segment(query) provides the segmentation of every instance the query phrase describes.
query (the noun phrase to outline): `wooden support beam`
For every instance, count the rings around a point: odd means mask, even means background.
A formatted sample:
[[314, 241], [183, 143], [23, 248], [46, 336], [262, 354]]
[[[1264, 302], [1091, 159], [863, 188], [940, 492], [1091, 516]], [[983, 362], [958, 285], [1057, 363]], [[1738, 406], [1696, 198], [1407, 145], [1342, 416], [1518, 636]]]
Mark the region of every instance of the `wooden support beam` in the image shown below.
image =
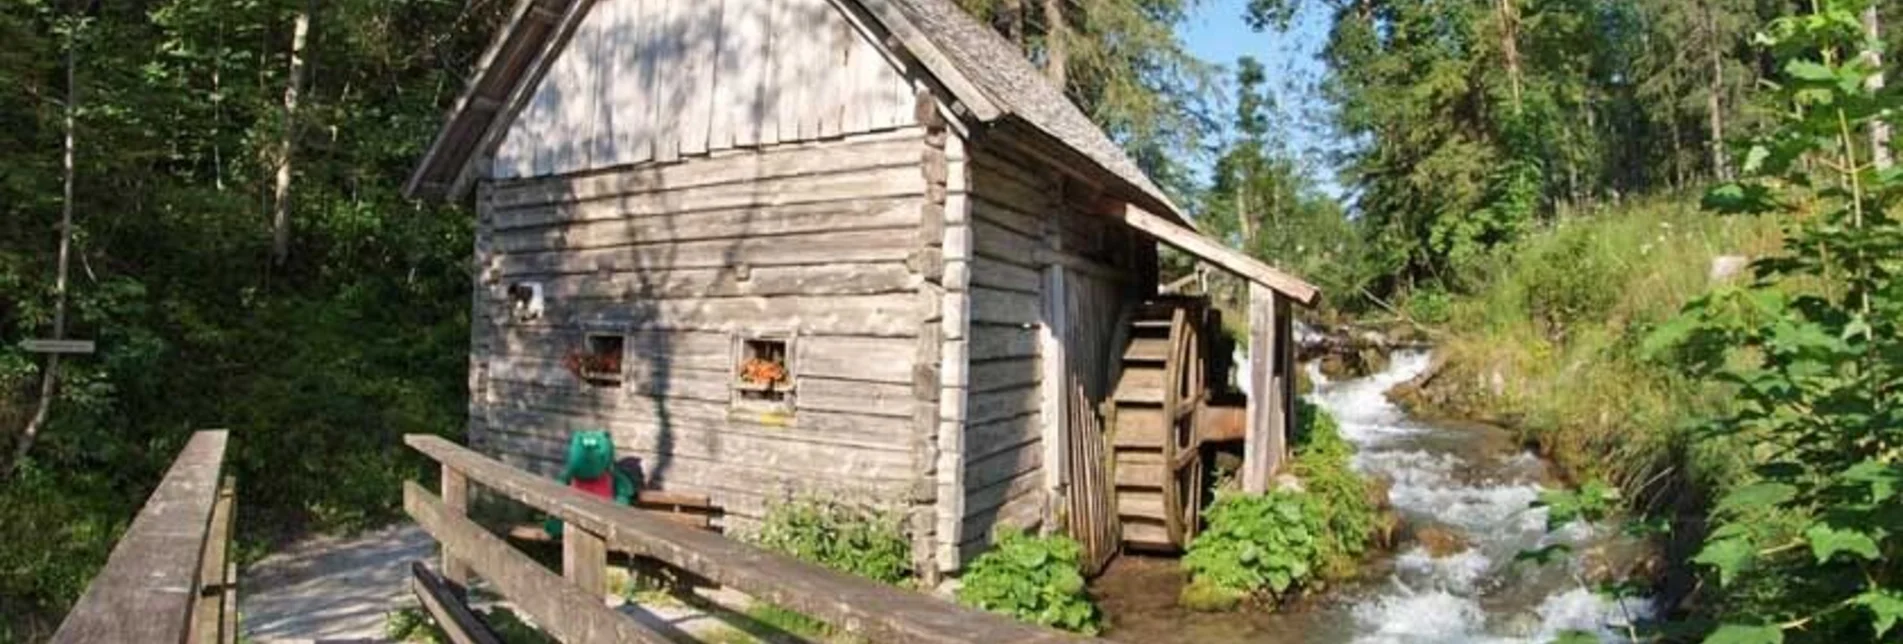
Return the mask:
[[412, 562], [412, 578], [411, 589], [421, 605], [454, 644], [503, 644], [487, 625], [476, 616], [463, 601], [458, 592], [421, 562]]
[[669, 643], [669, 638], [627, 615], [607, 607], [601, 595], [587, 592], [552, 573], [496, 536], [447, 507], [443, 501], [414, 482], [405, 482], [404, 509], [417, 523], [450, 551], [464, 553], [472, 570], [530, 616], [533, 621], [560, 641], [572, 644], [639, 642]]
[[1288, 299], [1305, 306], [1312, 306], [1319, 298], [1320, 292], [1317, 287], [1206, 237], [1133, 204], [1122, 202], [1114, 202], [1106, 208], [1108, 214], [1127, 224], [1201, 260], [1238, 275], [1252, 282], [1272, 289]]
[[[459, 517], [467, 517], [469, 486], [466, 476], [454, 467], [441, 467], [440, 480], [440, 488], [442, 501], [445, 508]], [[464, 592], [470, 580], [470, 570], [468, 564], [445, 542], [441, 542], [441, 562], [442, 576], [458, 594]]]
[[57, 643], [130, 642], [184, 642], [191, 628], [201, 576], [200, 564], [217, 502], [227, 438], [226, 431], [200, 431], [193, 435], [112, 552], [103, 568], [92, 580], [50, 641]]
[[234, 640], [237, 633], [224, 631], [228, 616], [224, 614], [227, 595], [236, 594], [226, 577], [231, 567], [228, 554], [234, 522], [235, 498], [235, 478], [227, 476], [220, 487], [200, 560], [199, 575], [199, 588], [191, 634], [187, 641], [199, 643], [217, 643]]
[[1280, 412], [1281, 405], [1276, 375], [1277, 368], [1275, 346], [1278, 341], [1276, 319], [1277, 297], [1267, 286], [1251, 283], [1249, 289], [1248, 318], [1248, 383], [1243, 467], [1240, 473], [1242, 487], [1245, 493], [1262, 493], [1268, 490], [1275, 472], [1280, 466], [1286, 440]]
[[607, 547], [602, 537], [584, 530], [564, 526], [563, 535], [563, 576], [584, 592], [600, 598], [607, 594], [608, 588], [605, 572], [607, 565]]
[[1063, 531], [1055, 512], [1064, 507], [1067, 487], [1067, 459], [1069, 439], [1067, 405], [1069, 397], [1064, 386], [1068, 369], [1065, 340], [1070, 334], [1065, 276], [1066, 268], [1058, 263], [1043, 268], [1043, 323], [1039, 337], [1042, 370], [1040, 383], [1043, 460], [1043, 469], [1047, 494], [1047, 508], [1051, 514], [1044, 523], [1048, 531]]

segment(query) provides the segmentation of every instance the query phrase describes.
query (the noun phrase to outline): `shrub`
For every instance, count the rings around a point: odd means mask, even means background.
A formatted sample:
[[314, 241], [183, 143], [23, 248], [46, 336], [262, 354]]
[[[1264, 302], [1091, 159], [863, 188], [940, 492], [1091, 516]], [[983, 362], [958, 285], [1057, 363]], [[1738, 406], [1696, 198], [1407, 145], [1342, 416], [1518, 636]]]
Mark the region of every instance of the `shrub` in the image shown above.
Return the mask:
[[1220, 609], [1243, 597], [1267, 595], [1276, 600], [1309, 580], [1350, 577], [1376, 528], [1379, 512], [1370, 496], [1369, 483], [1349, 466], [1354, 446], [1340, 437], [1337, 422], [1322, 409], [1304, 403], [1299, 407], [1297, 447], [1293, 469], [1303, 482], [1303, 490], [1273, 490], [1266, 494], [1223, 493], [1205, 512], [1206, 528], [1192, 541], [1181, 563], [1192, 579], [1178, 601], [1197, 610]]
[[1320, 553], [1318, 544], [1327, 528], [1325, 515], [1312, 496], [1302, 492], [1274, 490], [1264, 494], [1223, 493], [1205, 512], [1207, 527], [1192, 541], [1181, 563], [1195, 581], [1250, 595], [1266, 593], [1278, 598], [1312, 575]]
[[1085, 591], [1085, 581], [1080, 571], [1081, 548], [1073, 539], [1059, 535], [1032, 538], [1014, 529], [1000, 529], [995, 547], [974, 561], [964, 576], [956, 597], [964, 605], [1012, 616], [1023, 621], [1094, 635], [1100, 630], [1100, 613]]
[[1352, 576], [1361, 557], [1378, 528], [1380, 511], [1373, 496], [1371, 483], [1351, 466], [1355, 447], [1340, 436], [1338, 423], [1327, 411], [1303, 401], [1298, 404], [1298, 425], [1297, 444], [1292, 468], [1308, 494], [1314, 496], [1326, 514], [1326, 527], [1318, 544], [1318, 563], [1322, 577], [1336, 579]]
[[770, 508], [756, 540], [759, 545], [823, 566], [888, 584], [904, 584], [912, 578], [911, 545], [903, 530], [901, 520], [895, 513], [837, 501], [812, 498], [797, 498]]

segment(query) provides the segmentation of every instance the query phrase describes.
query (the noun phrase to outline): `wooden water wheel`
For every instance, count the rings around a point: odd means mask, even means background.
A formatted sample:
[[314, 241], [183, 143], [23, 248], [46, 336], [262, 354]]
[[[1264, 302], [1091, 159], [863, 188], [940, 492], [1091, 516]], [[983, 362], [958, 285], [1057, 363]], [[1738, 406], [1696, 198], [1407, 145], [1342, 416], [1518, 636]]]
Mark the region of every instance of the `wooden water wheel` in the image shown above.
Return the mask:
[[1108, 402], [1112, 439], [1113, 478], [1116, 488], [1116, 506], [1126, 548], [1172, 551], [1182, 549], [1196, 533], [1204, 495], [1202, 441], [1196, 426], [1198, 407], [1206, 400], [1205, 326], [1211, 319], [1206, 302], [1198, 298], [1170, 298], [1144, 303], [1133, 317], [1117, 383]]

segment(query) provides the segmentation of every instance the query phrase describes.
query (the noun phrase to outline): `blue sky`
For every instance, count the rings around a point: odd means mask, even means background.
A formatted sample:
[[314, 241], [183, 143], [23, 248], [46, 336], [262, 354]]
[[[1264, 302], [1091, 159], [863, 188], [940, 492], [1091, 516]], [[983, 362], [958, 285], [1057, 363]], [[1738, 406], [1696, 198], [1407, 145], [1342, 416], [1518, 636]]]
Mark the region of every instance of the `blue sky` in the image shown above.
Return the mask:
[[[1243, 19], [1247, 0], [1205, 0], [1180, 28], [1182, 37], [1192, 53], [1210, 62], [1225, 66], [1225, 79], [1231, 79], [1235, 61], [1242, 56], [1253, 56], [1263, 63], [1283, 114], [1280, 125], [1291, 150], [1308, 156], [1337, 147], [1337, 138], [1322, 118], [1323, 102], [1316, 87], [1326, 70], [1317, 56], [1326, 42], [1330, 16], [1320, 2], [1305, 2], [1286, 33], [1252, 31]], [[1339, 197], [1341, 191], [1333, 170], [1314, 164], [1323, 190]], [[1226, 95], [1233, 88], [1225, 88], [1222, 117], [1228, 119], [1234, 98]]]

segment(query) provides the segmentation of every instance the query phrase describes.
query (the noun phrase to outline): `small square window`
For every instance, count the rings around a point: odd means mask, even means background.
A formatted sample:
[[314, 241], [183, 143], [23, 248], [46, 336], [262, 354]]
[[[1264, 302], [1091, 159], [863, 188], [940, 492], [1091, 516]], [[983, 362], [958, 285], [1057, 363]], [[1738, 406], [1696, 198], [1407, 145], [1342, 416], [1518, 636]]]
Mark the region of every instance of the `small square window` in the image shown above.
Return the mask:
[[621, 384], [623, 377], [623, 360], [625, 348], [625, 335], [591, 333], [586, 335], [583, 347], [570, 353], [565, 360], [565, 366], [579, 378], [589, 385], [600, 387], [615, 387]]
[[795, 384], [792, 344], [790, 338], [746, 337], [739, 339], [737, 348], [734, 387], [734, 403], [736, 407], [787, 411], [792, 406]]

